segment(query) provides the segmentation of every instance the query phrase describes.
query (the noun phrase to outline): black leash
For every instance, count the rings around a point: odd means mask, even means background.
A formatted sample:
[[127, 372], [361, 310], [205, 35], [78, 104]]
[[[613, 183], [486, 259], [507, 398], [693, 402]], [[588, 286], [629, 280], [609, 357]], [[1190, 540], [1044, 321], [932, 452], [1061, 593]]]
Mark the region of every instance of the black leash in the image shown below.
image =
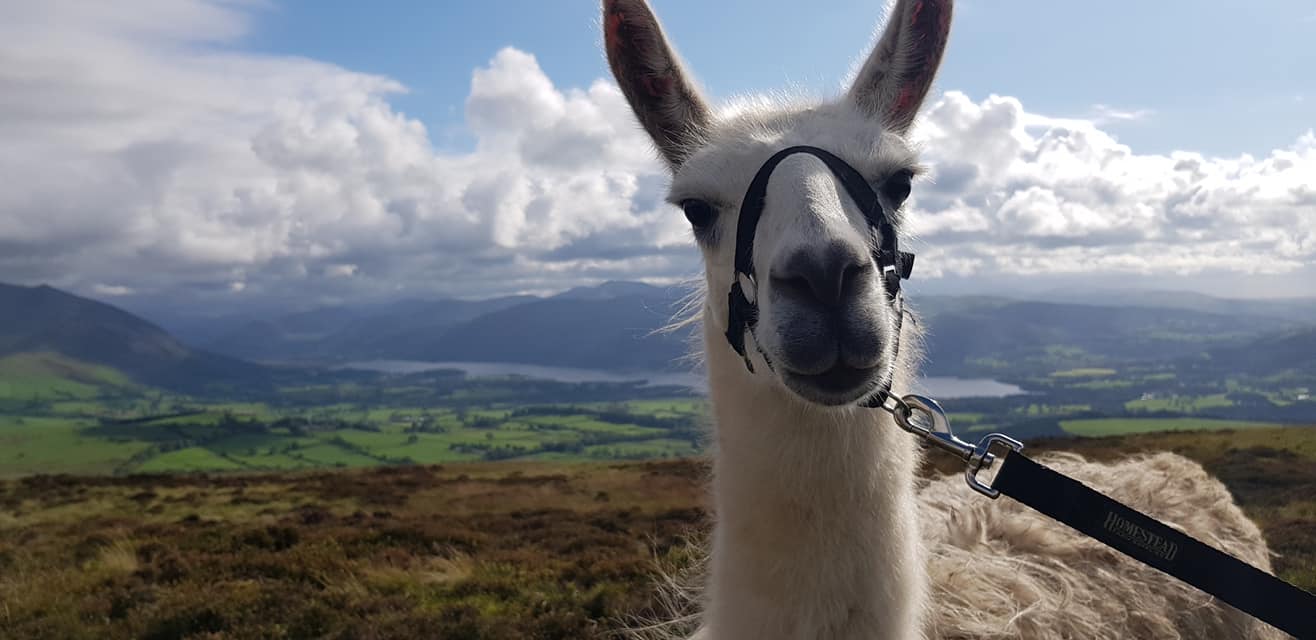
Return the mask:
[[[891, 393], [891, 376], [861, 405], [891, 412], [898, 426], [966, 461], [965, 479], [971, 488], [993, 499], [1004, 494], [1131, 557], [1195, 587], [1302, 640], [1316, 640], [1316, 596], [1180, 532], [1023, 455], [1021, 442], [999, 433], [988, 434], [976, 446], [954, 436], [945, 413], [935, 400], [917, 395], [896, 396]], [[896, 351], [904, 312], [899, 280], [909, 278], [915, 256], [899, 250], [894, 226], [871, 187], [857, 170], [826, 150], [810, 146], [792, 146], [771, 156], [754, 176], [743, 200], [737, 226], [734, 281], [728, 296], [729, 314], [726, 338], [753, 374], [754, 368], [746, 351], [745, 332], [753, 336], [758, 317], [757, 303], [745, 294], [747, 288], [757, 296], [752, 257], [753, 239], [766, 201], [766, 190], [773, 171], [784, 158], [797, 153], [808, 153], [823, 161], [864, 214], [877, 241], [872, 256], [882, 275], [887, 299], [896, 314]], [[1002, 459], [1001, 467], [991, 485], [982, 484], [977, 473]], [[754, 343], [770, 369], [773, 361]], [[1003, 459], [991, 450], [1003, 446]], [[915, 421], [915, 412], [924, 416], [926, 421]]]
[[1125, 554], [1163, 572], [1188, 583], [1251, 615], [1303, 640], [1316, 640], [1316, 596], [1160, 522], [1090, 488], [1078, 481], [1048, 468], [1017, 452], [1008, 453], [993, 483], [992, 488]]
[[[1302, 640], [1316, 640], [1316, 596], [1198, 540], [1025, 456], [1022, 443], [1001, 434], [989, 434], [975, 446], [956, 437], [942, 408], [932, 399], [910, 394], [879, 407], [893, 414], [898, 426], [963, 459], [967, 465], [965, 475], [969, 487], [993, 499], [1004, 494], [1132, 558], [1187, 583], [1228, 604]], [[980, 471], [1000, 460], [1002, 465], [990, 486], [977, 479]], [[1003, 459], [991, 451], [996, 444], [1005, 449]], [[926, 421], [915, 421], [915, 413], [924, 415]]]

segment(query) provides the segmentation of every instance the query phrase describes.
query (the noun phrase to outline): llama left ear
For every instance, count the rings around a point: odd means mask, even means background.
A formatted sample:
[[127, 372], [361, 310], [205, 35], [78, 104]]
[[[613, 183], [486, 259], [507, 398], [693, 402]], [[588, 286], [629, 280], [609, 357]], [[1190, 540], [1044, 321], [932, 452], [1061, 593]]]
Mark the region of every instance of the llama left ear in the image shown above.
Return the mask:
[[882, 36], [859, 72], [849, 92], [849, 98], [863, 110], [901, 133], [907, 132], [933, 83], [948, 38], [953, 4], [951, 0], [897, 0]]

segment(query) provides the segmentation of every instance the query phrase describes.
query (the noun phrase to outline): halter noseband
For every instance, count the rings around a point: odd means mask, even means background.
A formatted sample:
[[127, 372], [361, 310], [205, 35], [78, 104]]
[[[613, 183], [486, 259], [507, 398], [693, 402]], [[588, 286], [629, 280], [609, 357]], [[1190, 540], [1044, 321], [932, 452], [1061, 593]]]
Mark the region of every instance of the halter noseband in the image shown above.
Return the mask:
[[[897, 308], [897, 350], [904, 306], [900, 294], [900, 280], [910, 278], [915, 255], [899, 250], [897, 234], [877, 195], [858, 171], [839, 157], [821, 148], [802, 145], [789, 147], [774, 154], [759, 169], [746, 191], [738, 218], [733, 282], [729, 294], [729, 316], [726, 337], [733, 349], [743, 358], [750, 372], [755, 371], [745, 349], [745, 332], [753, 333], [758, 321], [757, 290], [754, 303], [747, 298], [741, 285], [741, 275], [745, 275], [750, 287], [757, 289], [753, 265], [752, 250], [757, 226], [766, 202], [767, 187], [773, 171], [786, 157], [799, 153], [807, 153], [820, 159], [837, 178], [864, 215], [871, 230], [878, 235], [878, 243], [871, 253], [881, 275], [887, 301]], [[889, 394], [889, 380], [870, 401], [883, 402]], [[758, 345], [756, 337], [756, 347], [771, 369], [771, 361]]]

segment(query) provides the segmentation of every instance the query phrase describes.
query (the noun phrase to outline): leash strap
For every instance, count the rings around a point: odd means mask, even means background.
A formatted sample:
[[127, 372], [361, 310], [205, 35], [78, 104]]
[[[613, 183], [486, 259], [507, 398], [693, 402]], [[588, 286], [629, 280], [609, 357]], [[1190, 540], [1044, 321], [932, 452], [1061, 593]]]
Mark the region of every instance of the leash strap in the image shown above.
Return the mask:
[[1316, 596], [1170, 527], [1035, 461], [1016, 451], [1005, 454], [1003, 465], [992, 484], [992, 488], [1141, 562], [1188, 583], [1215, 597], [1302, 640], [1316, 640]]

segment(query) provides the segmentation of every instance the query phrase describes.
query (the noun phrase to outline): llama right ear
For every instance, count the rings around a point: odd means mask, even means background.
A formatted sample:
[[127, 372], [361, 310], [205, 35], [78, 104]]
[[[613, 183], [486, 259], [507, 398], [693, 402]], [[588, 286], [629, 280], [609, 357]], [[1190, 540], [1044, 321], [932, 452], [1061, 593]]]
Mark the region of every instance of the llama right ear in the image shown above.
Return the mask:
[[902, 134], [908, 130], [931, 87], [947, 42], [952, 12], [952, 0], [898, 0], [891, 12], [882, 36], [859, 72], [849, 92], [850, 99], [869, 115], [882, 121]]
[[668, 43], [656, 18], [645, 0], [603, 0], [603, 23], [607, 56], [612, 72], [639, 121], [646, 130], [670, 167], [674, 168], [680, 165], [699, 141], [711, 120], [710, 112], [696, 88], [687, 78], [678, 59]]

